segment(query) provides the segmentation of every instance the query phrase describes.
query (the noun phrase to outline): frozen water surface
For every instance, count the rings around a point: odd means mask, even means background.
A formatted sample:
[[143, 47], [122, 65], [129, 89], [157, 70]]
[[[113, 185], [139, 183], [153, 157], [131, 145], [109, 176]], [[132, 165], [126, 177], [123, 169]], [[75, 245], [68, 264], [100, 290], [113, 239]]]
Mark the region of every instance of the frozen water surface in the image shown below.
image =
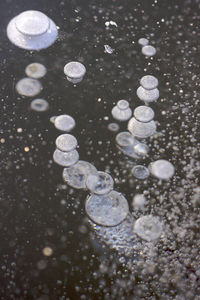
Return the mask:
[[105, 172], [100, 171], [96, 174], [91, 174], [87, 177], [86, 181], [86, 185], [89, 190], [93, 193], [101, 195], [104, 194], [106, 194], [112, 190], [114, 185], [114, 182], [112, 178], [109, 174]]
[[24, 78], [20, 80], [19, 80], [16, 85], [16, 90], [20, 95], [28, 97], [33, 97], [37, 95], [41, 92], [43, 88], [41, 82], [36, 79], [28, 78]]
[[80, 160], [76, 163], [76, 164], [68, 168], [65, 168], [63, 171], [63, 180], [70, 186], [76, 189], [86, 189], [86, 180], [88, 176], [92, 174], [95, 175], [97, 174], [97, 170], [93, 165], [88, 162]]
[[110, 193], [103, 195], [91, 195], [86, 201], [85, 208], [88, 215], [95, 223], [104, 226], [115, 226], [122, 222], [127, 216], [129, 209], [128, 203], [126, 199], [122, 194], [115, 191], [111, 191]]

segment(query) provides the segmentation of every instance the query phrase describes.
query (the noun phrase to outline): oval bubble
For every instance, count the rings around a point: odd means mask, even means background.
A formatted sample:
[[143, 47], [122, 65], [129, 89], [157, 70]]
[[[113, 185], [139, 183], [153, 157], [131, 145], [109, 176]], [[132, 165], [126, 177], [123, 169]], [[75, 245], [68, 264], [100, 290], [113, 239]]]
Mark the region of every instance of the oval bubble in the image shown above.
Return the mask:
[[156, 50], [155, 47], [154, 47], [150, 45], [145, 45], [147, 46], [143, 46], [142, 49], [142, 54], [143, 54], [148, 57], [153, 56], [156, 54]]
[[159, 97], [159, 90], [157, 88], [150, 90], [148, 90], [144, 89], [141, 85], [137, 90], [136, 92], [139, 99], [145, 102], [147, 102], [147, 103], [156, 101]]
[[94, 222], [97, 224], [104, 226], [115, 226], [119, 224], [127, 217], [129, 210], [129, 208], [128, 203], [126, 199], [122, 194], [115, 191], [111, 191], [109, 194], [103, 195], [91, 195], [86, 201], [85, 208], [88, 215], [92, 220]]
[[56, 147], [60, 150], [64, 152], [68, 152], [74, 150], [77, 146], [77, 140], [73, 135], [69, 134], [63, 134], [59, 136], [58, 136], [56, 140]]
[[118, 133], [115, 139], [117, 144], [121, 147], [126, 147], [133, 146], [138, 142], [129, 132], [125, 131], [126, 132], [122, 132]]
[[162, 232], [162, 224], [157, 217], [150, 215], [140, 217], [135, 223], [134, 226], [134, 230], [137, 235], [141, 238], [149, 242], [152, 241], [153, 241], [159, 238]]
[[58, 130], [68, 132], [72, 130], [75, 126], [75, 120], [69, 115], [68, 115], [64, 114], [66, 115], [61, 115], [56, 117], [54, 124], [55, 126]]
[[143, 180], [149, 177], [150, 173], [147, 167], [146, 167], [142, 165], [137, 165], [133, 167], [132, 172], [135, 178], [136, 177], [138, 179]]
[[140, 81], [141, 86], [145, 89], [150, 90], [157, 88], [158, 84], [158, 79], [155, 77], [151, 75], [146, 75], [142, 77]]
[[36, 99], [32, 101], [30, 105], [30, 108], [35, 111], [39, 112], [43, 112], [48, 110], [49, 108], [49, 104], [46, 100], [42, 99]]
[[82, 63], [74, 61], [67, 63], [64, 68], [64, 72], [67, 77], [68, 81], [71, 81], [72, 83], [76, 83], [81, 82], [86, 72], [86, 68], [85, 67]]
[[47, 71], [45, 66], [39, 63], [32, 63], [28, 65], [25, 70], [26, 75], [29, 77], [37, 79], [41, 78], [45, 76]]
[[117, 132], [119, 129], [120, 128], [118, 124], [116, 123], [109, 123], [108, 125], [108, 129], [113, 132]]
[[58, 149], [56, 149], [53, 154], [53, 156], [54, 162], [61, 166], [65, 167], [69, 167], [73, 165], [78, 161], [79, 157], [79, 155], [77, 151], [75, 150], [69, 152], [65, 152], [61, 151]]
[[175, 170], [173, 165], [169, 161], [162, 159], [155, 161], [151, 163], [150, 162], [149, 169], [151, 173], [151, 174], [159, 179], [165, 180], [169, 180], [174, 174]]
[[139, 45], [144, 46], [148, 45], [149, 42], [148, 39], [144, 38], [140, 38], [138, 41]]
[[142, 105], [143, 106], [138, 106], [134, 111], [134, 116], [138, 121], [146, 123], [144, 122], [150, 122], [154, 117], [154, 113], [153, 109], [150, 108], [150, 107]]
[[128, 101], [124, 100], [119, 100], [117, 103], [117, 105], [113, 107], [112, 111], [111, 112], [114, 119], [121, 121], [128, 121], [126, 120], [130, 119], [131, 115], [132, 115], [132, 111], [129, 107], [129, 105]]
[[76, 189], [86, 189], [86, 180], [89, 175], [93, 174], [97, 174], [97, 170], [93, 165], [88, 162], [80, 160], [77, 163], [70, 167], [63, 170], [63, 180], [70, 186]]
[[86, 184], [87, 188], [93, 193], [101, 195], [104, 194], [108, 193], [113, 189], [114, 183], [113, 179], [112, 178], [109, 174], [105, 172], [100, 171], [96, 174], [92, 174], [87, 177]]
[[28, 97], [33, 97], [37, 95], [41, 92], [43, 88], [41, 84], [37, 79], [28, 78], [24, 78], [20, 80], [19, 80], [16, 85], [16, 90], [20, 95]]
[[128, 129], [132, 135], [136, 137], [137, 138], [144, 139], [148, 137], [153, 135], [156, 131], [156, 125], [154, 121], [153, 120], [149, 122], [145, 123], [144, 123], [137, 121], [134, 117], [132, 118], [131, 118], [128, 124]]

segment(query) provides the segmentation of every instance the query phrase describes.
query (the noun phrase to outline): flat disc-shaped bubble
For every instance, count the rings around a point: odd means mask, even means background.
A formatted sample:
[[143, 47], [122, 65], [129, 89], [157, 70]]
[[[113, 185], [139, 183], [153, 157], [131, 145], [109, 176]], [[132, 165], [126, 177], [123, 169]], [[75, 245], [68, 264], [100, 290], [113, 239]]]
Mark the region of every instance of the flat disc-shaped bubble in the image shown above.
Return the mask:
[[149, 42], [148, 39], [144, 38], [140, 38], [138, 41], [139, 45], [144, 46], [148, 45]]
[[125, 109], [121, 109], [117, 106], [113, 107], [113, 108], [111, 112], [113, 117], [113, 118], [119, 121], [125, 121], [129, 120], [132, 115], [132, 110], [129, 108]]
[[135, 119], [136, 118], [131, 118], [128, 124], [128, 129], [132, 135], [136, 137], [137, 138], [144, 139], [152, 135], [156, 132], [156, 125], [154, 121], [153, 120], [149, 122], [145, 123], [140, 122]]
[[63, 134], [59, 136], [58, 136], [56, 140], [56, 147], [60, 150], [66, 152], [68, 152], [74, 150], [77, 146], [77, 140], [73, 135], [69, 134]]
[[36, 99], [32, 101], [30, 107], [33, 110], [39, 112], [43, 112], [48, 110], [49, 108], [49, 104], [46, 100], [42, 99]]
[[154, 116], [154, 112], [150, 107], [142, 105], [143, 106], [138, 106], [134, 111], [134, 116], [138, 121], [143, 122], [151, 122], [149, 121], [153, 120]]
[[85, 67], [82, 63], [74, 61], [72, 61], [65, 65], [64, 70], [65, 75], [66, 75], [68, 80], [74, 83], [76, 83], [80, 82], [83, 78], [86, 72], [86, 68]]
[[75, 150], [69, 152], [65, 152], [61, 151], [58, 149], [57, 148], [54, 152], [53, 157], [54, 161], [61, 166], [65, 167], [69, 167], [73, 165], [78, 161], [79, 157], [79, 155], [77, 151]]
[[103, 195], [91, 195], [86, 201], [85, 208], [88, 215], [92, 220], [94, 222], [97, 224], [104, 226], [115, 226], [122, 222], [127, 216], [129, 211], [129, 208], [128, 203], [126, 199], [122, 194], [115, 191], [111, 191], [109, 194]]
[[75, 121], [71, 116], [67, 115], [59, 115], [61, 116], [57, 116], [54, 123], [55, 126], [58, 130], [68, 132], [72, 130], [75, 126]]
[[119, 129], [120, 128], [118, 124], [116, 123], [109, 123], [108, 125], [108, 129], [113, 132], [117, 132]]
[[99, 171], [97, 174], [92, 174], [87, 177], [86, 184], [87, 188], [93, 193], [98, 194], [104, 194], [108, 193], [113, 189], [114, 183], [113, 179], [112, 178], [108, 173]]
[[117, 144], [121, 147], [125, 147], [134, 146], [134, 143], [135, 145], [137, 141], [129, 132], [125, 131], [126, 132], [121, 132], [117, 134], [116, 139], [115, 139]]
[[155, 161], [151, 163], [150, 162], [149, 169], [151, 173], [151, 174], [158, 178], [163, 180], [167, 180], [171, 178], [174, 174], [175, 170], [173, 165], [168, 161], [163, 159], [161, 159], [156, 161]]
[[20, 95], [29, 97], [33, 97], [40, 93], [42, 91], [42, 87], [41, 82], [36, 79], [28, 78], [24, 78], [20, 80], [19, 80], [16, 85], [16, 90]]
[[150, 90], [148, 90], [144, 89], [141, 85], [137, 90], [137, 95], [139, 98], [141, 100], [148, 103], [148, 102], [152, 102], [156, 101], [159, 97], [159, 90], [157, 88]]
[[7, 35], [10, 41], [17, 46], [24, 49], [31, 50], [39, 50], [48, 47], [54, 43], [57, 37], [58, 33], [57, 28], [54, 22], [44, 14], [38, 11], [32, 10], [28, 10], [30, 11], [25, 11], [20, 14], [12, 19], [9, 23], [7, 27]]
[[45, 66], [39, 63], [32, 63], [28, 65], [25, 70], [26, 75], [29, 77], [37, 79], [44, 77], [47, 71]]
[[149, 152], [149, 148], [146, 144], [142, 143], [139, 143], [137, 144], [133, 147], [136, 154], [140, 156], [140, 157], [144, 157], [147, 156], [148, 152]]
[[158, 79], [155, 77], [151, 75], [146, 75], [142, 77], [140, 81], [141, 86], [145, 89], [150, 90], [157, 88], [158, 84]]
[[138, 219], [135, 223], [134, 226], [134, 230], [137, 235], [141, 238], [149, 242], [155, 240], [159, 238], [162, 232], [162, 224], [157, 217], [155, 217], [151, 215], [146, 215], [148, 216], [143, 216]]
[[63, 170], [63, 180], [70, 186], [76, 189], [86, 189], [86, 180], [89, 175], [93, 174], [97, 174], [97, 170], [93, 165], [88, 162], [79, 160], [77, 163], [70, 167]]
[[133, 167], [132, 172], [135, 178], [143, 180], [149, 177], [150, 173], [147, 167], [146, 167], [142, 165], [137, 165]]
[[154, 47], [150, 45], [145, 45], [147, 46], [143, 46], [142, 49], [142, 53], [146, 56], [151, 57], [149, 56], [154, 56], [156, 54], [156, 50], [155, 47]]

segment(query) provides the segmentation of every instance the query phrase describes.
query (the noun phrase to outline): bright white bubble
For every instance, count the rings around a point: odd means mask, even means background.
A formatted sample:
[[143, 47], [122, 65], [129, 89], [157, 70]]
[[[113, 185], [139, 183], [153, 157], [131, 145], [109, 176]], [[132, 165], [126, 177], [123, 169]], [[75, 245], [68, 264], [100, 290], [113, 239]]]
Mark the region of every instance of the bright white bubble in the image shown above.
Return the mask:
[[143, 106], [138, 106], [134, 111], [134, 116], [138, 121], [143, 122], [151, 122], [149, 121], [153, 120], [154, 116], [154, 111], [150, 107], [142, 105]]
[[55, 120], [54, 124], [57, 129], [61, 131], [70, 132], [75, 126], [75, 120], [69, 115], [59, 115], [61, 116], [57, 116]]
[[77, 140], [73, 135], [69, 134], [63, 134], [59, 136], [58, 136], [56, 140], [56, 147], [60, 150], [64, 152], [68, 152], [74, 150], [77, 146]]
[[54, 22], [44, 14], [41, 12], [33, 10], [29, 10], [21, 13], [12, 19], [9, 23], [7, 27], [7, 35], [10, 41], [17, 46], [24, 49], [31, 50], [39, 50], [48, 47], [54, 43], [58, 35], [57, 28]]
[[144, 207], [147, 202], [147, 201], [144, 195], [142, 194], [136, 194], [133, 199], [132, 204], [134, 209], [138, 210], [141, 209], [141, 210], [145, 208]]
[[144, 54], [146, 56], [151, 57], [149, 56], [154, 56], [156, 54], [156, 50], [153, 46], [149, 45], [145, 45], [147, 46], [143, 46], [142, 49], [142, 54]]
[[68, 81], [73, 82], [71, 83], [76, 83], [81, 82], [86, 72], [86, 68], [85, 67], [82, 63], [73, 61], [68, 63], [67, 63], [64, 68], [64, 72], [67, 77]]
[[121, 147], [125, 147], [134, 146], [134, 145], [137, 141], [129, 132], [125, 131], [126, 132], [121, 132], [117, 134], [116, 139], [116, 143]]
[[20, 95], [29, 97], [33, 97], [37, 95], [41, 92], [43, 88], [41, 84], [37, 79], [28, 78], [24, 78], [20, 80], [19, 80], [16, 85], [16, 90]]
[[155, 77], [151, 75], [146, 75], [142, 77], [140, 81], [141, 86], [145, 89], [147, 90], [151, 90], [157, 88], [158, 84], [158, 79]]
[[93, 165], [88, 162], [79, 160], [77, 163], [70, 167], [63, 170], [63, 180], [70, 186], [76, 189], [86, 189], [86, 180], [89, 175], [93, 174], [97, 174], [97, 170]]
[[138, 179], [143, 180], [149, 177], [150, 173], [147, 167], [146, 167], [142, 165], [137, 165], [133, 167], [132, 172], [135, 178], [136, 177]]
[[142, 143], [137, 143], [139, 144], [136, 144], [133, 148], [136, 154], [140, 156], [140, 157], [144, 157], [147, 156], [148, 152], [149, 152], [149, 148], [146, 144]]
[[46, 100], [42, 99], [36, 99], [32, 101], [30, 105], [30, 108], [35, 111], [39, 112], [43, 112], [48, 110], [49, 108], [49, 104]]
[[91, 195], [86, 201], [85, 208], [88, 215], [92, 220], [94, 222], [97, 224], [104, 226], [115, 226], [122, 222], [127, 216], [129, 211], [129, 208], [128, 203], [126, 199], [122, 194], [115, 191], [111, 191], [109, 194], [103, 195]]
[[99, 171], [97, 174], [91, 174], [87, 177], [86, 184], [87, 188], [93, 193], [98, 194], [104, 194], [108, 193], [113, 189], [114, 183], [113, 179], [112, 178], [108, 173]]
[[157, 88], [150, 90], [148, 90], [144, 89], [141, 85], [137, 90], [136, 92], [139, 99], [147, 103], [149, 102], [153, 102], [157, 100], [159, 97], [159, 90]]
[[156, 125], [154, 121], [153, 120], [149, 122], [145, 123], [144, 123], [137, 121], [134, 117], [132, 118], [131, 118], [128, 124], [128, 129], [132, 135], [136, 137], [137, 138], [144, 139], [148, 137], [153, 135], [156, 131]]
[[162, 232], [162, 224], [157, 217], [155, 217], [151, 215], [146, 215], [148, 216], [143, 216], [138, 219], [135, 223], [134, 226], [134, 230], [137, 235], [141, 238], [149, 242], [155, 240], [159, 238]]
[[65, 152], [61, 151], [58, 149], [56, 149], [53, 154], [53, 156], [54, 162], [61, 166], [65, 167], [69, 167], [73, 165], [78, 161], [79, 157], [79, 155], [77, 151], [75, 150], [69, 152]]
[[113, 107], [113, 108], [111, 112], [114, 119], [121, 121], [126, 121], [130, 118], [132, 114], [132, 110], [130, 109], [128, 101], [124, 100], [119, 100], [117, 103], [117, 105]]
[[44, 77], [47, 71], [45, 66], [39, 63], [32, 63], [28, 65], [25, 70], [26, 75], [29, 77], [37, 79]]
[[155, 161], [151, 163], [150, 162], [149, 169], [150, 171], [152, 175], [153, 175], [159, 179], [165, 180], [169, 180], [174, 174], [175, 170], [173, 165], [168, 161], [163, 159], [162, 159]]

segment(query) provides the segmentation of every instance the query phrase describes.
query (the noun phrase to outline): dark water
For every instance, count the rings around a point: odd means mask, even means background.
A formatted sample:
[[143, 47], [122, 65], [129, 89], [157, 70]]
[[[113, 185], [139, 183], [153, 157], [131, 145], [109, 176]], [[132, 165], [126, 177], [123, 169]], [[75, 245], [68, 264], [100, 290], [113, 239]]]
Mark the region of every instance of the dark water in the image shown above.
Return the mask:
[[[0, 29], [1, 43], [0, 47], [1, 67], [0, 168], [0, 226], [1, 230], [0, 265], [0, 299], [108, 299], [200, 299], [200, 241], [199, 236], [200, 176], [199, 149], [200, 145], [199, 132], [200, 115], [199, 102], [199, 43], [200, 1], [194, 1], [90, 1], [10, 1], [0, 1], [1, 25]], [[64, 113], [72, 115], [76, 121], [76, 128], [72, 131], [78, 141], [80, 158], [94, 164], [98, 170], [109, 171], [115, 180], [115, 189], [123, 193], [129, 202], [130, 210], [134, 218], [150, 213], [158, 215], [165, 225], [163, 237], [155, 244], [148, 244], [136, 239], [137, 246], [136, 253], [128, 254], [112, 248], [116, 241], [106, 237], [100, 228], [96, 235], [87, 220], [83, 204], [88, 193], [74, 190], [65, 185], [62, 180], [62, 168], [53, 163], [52, 156], [55, 146], [55, 140], [59, 133], [50, 122], [49, 117]], [[152, 74], [159, 79], [160, 100], [150, 106], [155, 110], [155, 118], [158, 122], [158, 136], [148, 141], [151, 155], [143, 162], [146, 166], [151, 161], [161, 158], [167, 159], [173, 163], [177, 172], [171, 181], [163, 183], [151, 178], [144, 182], [134, 179], [130, 171], [134, 163], [126, 159], [115, 147], [115, 135], [106, 128], [112, 122], [111, 109], [118, 99], [127, 99], [132, 109], [141, 104], [136, 95], [139, 79], [146, 74]], [[30, 9], [40, 10], [52, 18], [60, 28], [58, 41], [50, 48], [37, 52], [27, 52], [12, 45], [6, 37], [6, 26], [10, 19], [21, 12]], [[20, 97], [15, 90], [15, 83], [24, 76], [24, 69], [30, 63], [35, 61], [44, 64], [48, 71], [42, 82], [44, 89], [40, 95], [50, 103], [49, 111], [41, 114], [29, 110], [31, 99]], [[86, 67], [87, 73], [83, 81], [76, 86], [69, 83], [64, 76], [63, 68], [66, 63], [73, 60], [81, 61]], [[141, 49], [137, 42], [140, 37], [145, 37], [158, 49], [155, 57], [147, 59], [141, 54]], [[144, 192], [149, 203], [144, 212], [135, 212], [131, 205], [134, 194]], [[53, 249], [53, 253], [50, 257], [44, 256], [42, 250], [47, 246]], [[114, 50], [113, 54], [104, 53], [104, 47], [108, 43]], [[119, 27], [111, 26], [106, 30], [105, 21], [115, 21]], [[120, 130], [126, 130], [127, 123], [120, 124]], [[24, 147], [29, 147], [29, 151], [25, 153]]]

